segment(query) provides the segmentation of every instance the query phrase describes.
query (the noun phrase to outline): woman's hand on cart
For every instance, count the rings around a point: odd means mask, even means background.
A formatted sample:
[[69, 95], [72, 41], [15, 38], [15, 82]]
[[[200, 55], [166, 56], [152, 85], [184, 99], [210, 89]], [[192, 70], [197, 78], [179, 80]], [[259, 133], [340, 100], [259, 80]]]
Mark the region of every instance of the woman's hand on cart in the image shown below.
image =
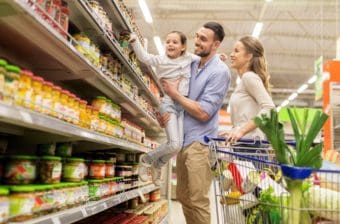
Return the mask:
[[235, 130], [237, 131], [227, 131], [221, 132], [217, 135], [219, 135], [219, 137], [225, 138], [225, 141], [227, 145], [230, 144], [234, 144], [240, 140], [244, 135], [240, 130]]

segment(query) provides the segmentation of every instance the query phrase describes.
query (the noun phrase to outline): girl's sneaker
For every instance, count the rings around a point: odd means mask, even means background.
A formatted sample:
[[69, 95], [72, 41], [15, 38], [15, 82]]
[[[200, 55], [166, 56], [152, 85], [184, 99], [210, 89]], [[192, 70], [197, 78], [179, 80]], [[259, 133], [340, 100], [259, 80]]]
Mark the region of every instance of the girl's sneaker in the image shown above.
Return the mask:
[[153, 166], [151, 167], [152, 171], [152, 178], [153, 182], [156, 186], [160, 186], [163, 182], [162, 177], [162, 173], [160, 168], [156, 168]]
[[144, 159], [143, 158], [147, 155], [144, 155], [140, 156], [140, 158], [138, 172], [139, 176], [142, 181], [145, 182], [149, 180], [149, 176], [148, 174], [151, 167], [152, 166], [148, 163], [144, 162]]

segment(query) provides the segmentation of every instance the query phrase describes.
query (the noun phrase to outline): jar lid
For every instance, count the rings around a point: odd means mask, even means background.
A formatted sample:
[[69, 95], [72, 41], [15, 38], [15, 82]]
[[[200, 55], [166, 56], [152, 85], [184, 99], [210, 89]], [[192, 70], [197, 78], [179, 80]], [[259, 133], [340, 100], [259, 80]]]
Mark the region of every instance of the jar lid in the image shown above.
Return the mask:
[[67, 158], [66, 161], [79, 162], [84, 162], [84, 159], [80, 158]]
[[48, 81], [45, 81], [43, 84], [47, 86], [53, 87], [53, 83]]
[[9, 159], [23, 159], [34, 160], [39, 158], [36, 156], [22, 155], [12, 155], [14, 156], [9, 156]]
[[32, 79], [39, 82], [43, 82], [45, 80], [41, 77], [37, 76], [33, 76]]
[[62, 88], [59, 86], [54, 85], [52, 88], [55, 90], [60, 91], [62, 91]]
[[53, 156], [44, 156], [40, 158], [43, 160], [50, 160], [61, 161], [61, 157]]
[[70, 93], [70, 95], [72, 98], [76, 98], [76, 95], [72, 93]]
[[16, 73], [20, 73], [21, 69], [17, 66], [7, 64], [5, 67], [8, 71], [15, 72]]
[[3, 59], [0, 59], [0, 66], [6, 67], [5, 66], [7, 65], [7, 61]]
[[18, 185], [16, 186], [11, 186], [10, 189], [11, 192], [19, 192], [17, 193], [24, 192], [33, 192], [35, 191], [35, 187], [32, 185], [24, 185], [20, 186]]
[[9, 189], [8, 188], [0, 187], [0, 195], [5, 196], [3, 195], [8, 195], [9, 193]]
[[89, 105], [87, 105], [86, 108], [90, 110], [93, 110], [93, 106]]
[[102, 96], [97, 96], [96, 99], [105, 100], [106, 100], [106, 97]]
[[105, 163], [105, 160], [93, 160], [90, 162], [95, 163]]
[[80, 103], [83, 104], [87, 104], [87, 101], [85, 100], [80, 100]]
[[69, 93], [70, 92], [66, 90], [62, 90], [61, 93], [64, 94], [68, 95]]
[[21, 73], [21, 75], [30, 76], [28, 77], [33, 77], [34, 76], [33, 72], [32, 72], [28, 70], [22, 70]]
[[101, 183], [104, 181], [102, 180], [88, 180], [88, 182], [89, 184], [94, 183]]
[[114, 163], [114, 160], [110, 159], [112, 160], [106, 160], [105, 163]]

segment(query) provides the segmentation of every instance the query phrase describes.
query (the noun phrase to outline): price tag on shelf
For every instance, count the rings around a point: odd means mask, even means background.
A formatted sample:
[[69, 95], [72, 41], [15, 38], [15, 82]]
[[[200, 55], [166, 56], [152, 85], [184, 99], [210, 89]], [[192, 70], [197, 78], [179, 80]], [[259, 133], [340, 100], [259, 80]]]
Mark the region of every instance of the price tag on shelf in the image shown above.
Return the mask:
[[107, 209], [107, 207], [106, 203], [100, 203], [100, 204], [92, 206], [87, 207], [86, 210], [87, 214], [91, 216], [91, 215], [96, 214]]
[[124, 202], [128, 200], [128, 198], [126, 194], [127, 193], [122, 193], [120, 196], [120, 202]]
[[111, 200], [108, 200], [106, 203], [106, 204], [108, 208], [118, 205], [120, 202], [119, 198], [115, 198]]

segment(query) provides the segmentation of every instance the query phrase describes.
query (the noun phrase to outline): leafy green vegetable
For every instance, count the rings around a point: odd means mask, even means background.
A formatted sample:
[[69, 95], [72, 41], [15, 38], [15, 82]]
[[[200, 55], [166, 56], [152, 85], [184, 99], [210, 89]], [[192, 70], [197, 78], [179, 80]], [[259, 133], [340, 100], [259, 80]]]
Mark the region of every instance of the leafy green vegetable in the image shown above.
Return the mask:
[[[285, 143], [283, 125], [278, 120], [278, 114], [275, 110], [271, 110], [270, 117], [263, 115], [254, 119], [257, 127], [261, 129], [271, 144], [274, 150], [279, 163], [299, 167], [321, 168], [322, 164], [322, 159], [321, 155], [323, 146], [323, 141], [313, 146], [315, 139], [328, 118], [328, 115], [319, 111], [316, 112], [313, 117], [310, 125], [307, 124], [309, 114], [307, 109], [305, 109], [302, 117], [299, 117], [296, 111], [288, 108], [288, 112], [293, 131], [296, 144], [295, 149]], [[287, 189], [290, 193], [289, 208], [291, 208], [288, 212], [288, 224], [300, 224], [300, 213], [302, 193], [302, 180], [293, 180], [286, 177]], [[303, 213], [302, 214], [305, 220], [306, 214]]]

